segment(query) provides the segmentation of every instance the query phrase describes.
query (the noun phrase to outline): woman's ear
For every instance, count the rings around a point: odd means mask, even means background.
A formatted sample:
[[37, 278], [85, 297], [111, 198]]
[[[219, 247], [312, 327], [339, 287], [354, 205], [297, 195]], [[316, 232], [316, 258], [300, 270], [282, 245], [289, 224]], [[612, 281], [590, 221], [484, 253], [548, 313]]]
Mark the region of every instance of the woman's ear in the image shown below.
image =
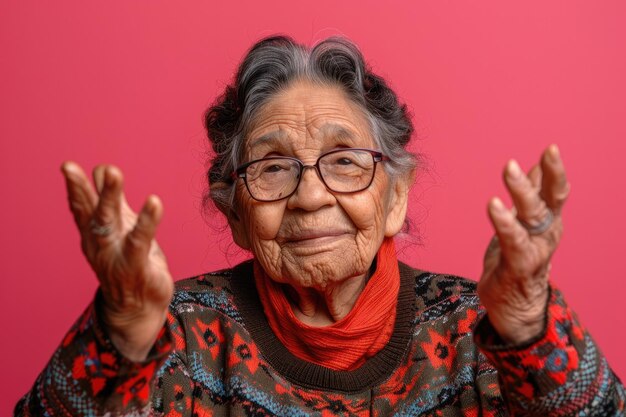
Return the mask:
[[239, 216], [233, 208], [229, 208], [228, 213], [224, 213], [227, 217], [229, 225], [233, 238], [234, 242], [240, 247], [245, 250], [250, 250], [250, 244], [248, 239], [248, 235]]
[[390, 192], [387, 216], [385, 222], [385, 236], [390, 237], [394, 236], [402, 230], [406, 216], [408, 204], [408, 200], [409, 192], [416, 176], [416, 169], [414, 168], [408, 173], [404, 175], [396, 177], [389, 192]]
[[[227, 219], [232, 236], [235, 243], [244, 250], [250, 250], [250, 245], [246, 231], [242, 221], [236, 210], [235, 203], [232, 205], [221, 204], [216, 200], [216, 205], [217, 207]], [[217, 191], [218, 189], [229, 188], [233, 185], [222, 182], [217, 182], [212, 184], [211, 185], [211, 189]]]

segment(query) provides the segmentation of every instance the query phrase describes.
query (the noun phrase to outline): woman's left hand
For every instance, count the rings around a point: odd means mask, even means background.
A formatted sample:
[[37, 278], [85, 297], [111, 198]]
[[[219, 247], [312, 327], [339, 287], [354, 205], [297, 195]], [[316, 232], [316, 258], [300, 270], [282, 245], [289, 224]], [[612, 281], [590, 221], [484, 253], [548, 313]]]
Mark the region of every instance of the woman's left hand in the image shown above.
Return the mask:
[[544, 151], [539, 163], [526, 175], [515, 161], [510, 161], [504, 171], [504, 180], [515, 207], [508, 210], [497, 197], [491, 200], [488, 207], [489, 216], [495, 230], [495, 235], [486, 252], [484, 262], [484, 270], [478, 285], [479, 296], [487, 311], [488, 319], [503, 340], [508, 343], [519, 344], [538, 336], [543, 331], [549, 288], [550, 259], [558, 245], [562, 234], [561, 211], [570, 189], [557, 146], [553, 144]]

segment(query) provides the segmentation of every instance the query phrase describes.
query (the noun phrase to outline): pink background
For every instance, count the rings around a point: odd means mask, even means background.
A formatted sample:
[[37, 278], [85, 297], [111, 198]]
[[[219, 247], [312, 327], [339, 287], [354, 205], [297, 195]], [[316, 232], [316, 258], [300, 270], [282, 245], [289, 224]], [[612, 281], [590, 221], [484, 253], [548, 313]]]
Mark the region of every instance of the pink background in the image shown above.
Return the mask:
[[484, 206], [491, 195], [502, 194], [501, 167], [513, 156], [527, 169], [550, 142], [559, 143], [574, 187], [565, 214], [565, 237], [553, 263], [554, 277], [621, 377], [626, 377], [626, 358], [623, 354], [626, 323], [623, 270], [626, 221], [618, 208], [626, 206], [623, 160], [626, 150], [626, 28], [626, 2], [534, 1], [511, 3], [491, 0], [478, 2], [415, 1], [411, 2], [318, 1], [302, 7], [293, 2], [172, 2], [160, 1], [64, 2], [4, 1], [0, 6], [0, 179], [2, 202], [0, 209], [0, 297], [2, 340], [0, 414], [8, 414], [19, 397], [27, 391], [64, 334], [92, 298], [97, 282], [81, 254], [78, 236], [69, 213], [59, 167], [63, 160], [74, 159], [90, 170], [98, 162], [115, 163], [125, 171], [129, 201], [137, 208], [149, 192], [160, 195], [165, 205], [165, 216], [158, 238], [178, 279], [235, 263], [240, 257], [227, 236], [219, 232], [220, 221], [208, 226], [200, 212], [206, 150], [201, 115], [229, 79], [246, 49], [258, 38], [280, 31], [309, 44], [331, 35], [344, 34], [359, 44], [374, 68], [389, 80], [414, 113], [419, 139], [413, 146], [429, 156], [432, 169], [421, 176], [411, 198], [412, 217], [424, 242], [405, 248], [401, 256], [414, 266], [476, 278], [480, 275], [482, 255], [491, 233]]

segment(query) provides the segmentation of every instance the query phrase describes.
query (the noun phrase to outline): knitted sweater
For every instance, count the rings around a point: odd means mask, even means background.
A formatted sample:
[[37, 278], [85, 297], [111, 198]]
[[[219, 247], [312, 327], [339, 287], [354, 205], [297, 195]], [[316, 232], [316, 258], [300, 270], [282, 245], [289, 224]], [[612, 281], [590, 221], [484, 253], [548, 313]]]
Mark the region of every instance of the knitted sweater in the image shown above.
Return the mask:
[[211, 416], [499, 416], [511, 415], [564, 416], [625, 416], [626, 395], [623, 387], [590, 337], [564, 302], [560, 293], [552, 287], [547, 312], [545, 333], [526, 345], [513, 347], [502, 345], [484, 315], [477, 296], [475, 283], [458, 277], [421, 272], [400, 263], [401, 280], [394, 331], [390, 340], [380, 352], [354, 371], [336, 371], [296, 358], [283, 346], [269, 328], [254, 283], [251, 262], [245, 262], [234, 268], [177, 282], [168, 321], [145, 362], [131, 363], [117, 352], [104, 332], [97, 313], [97, 302], [91, 304], [68, 333], [31, 390], [16, 404], [15, 415], [84, 416], [102, 415]]

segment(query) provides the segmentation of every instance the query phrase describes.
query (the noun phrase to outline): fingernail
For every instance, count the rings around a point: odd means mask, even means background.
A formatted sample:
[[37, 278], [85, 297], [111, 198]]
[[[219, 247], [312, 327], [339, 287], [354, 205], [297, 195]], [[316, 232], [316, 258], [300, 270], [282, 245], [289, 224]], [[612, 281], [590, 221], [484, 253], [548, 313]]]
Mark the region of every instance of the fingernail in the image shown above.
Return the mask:
[[555, 144], [551, 144], [548, 149], [548, 153], [552, 161], [556, 162], [557, 161], [560, 159], [560, 152], [557, 145]]
[[76, 168], [74, 164], [72, 162], [66, 161], [61, 165], [61, 169], [62, 173], [66, 175], [71, 174], [76, 174]]
[[510, 160], [508, 164], [508, 172], [511, 177], [517, 179], [521, 177], [522, 173], [521, 169], [518, 163], [514, 160]]
[[61, 171], [66, 172], [70, 169], [71, 163], [72, 162], [66, 161], [61, 164]]
[[115, 173], [113, 168], [109, 166], [105, 169], [104, 174], [104, 183], [109, 187], [113, 187], [116, 183]]
[[151, 196], [149, 196], [146, 202], [146, 209], [148, 214], [152, 216], [155, 214], [156, 210], [156, 205], [153, 197]]
[[498, 197], [494, 197], [492, 200], [492, 208], [498, 212], [504, 212], [507, 210], [506, 209], [503, 203]]

